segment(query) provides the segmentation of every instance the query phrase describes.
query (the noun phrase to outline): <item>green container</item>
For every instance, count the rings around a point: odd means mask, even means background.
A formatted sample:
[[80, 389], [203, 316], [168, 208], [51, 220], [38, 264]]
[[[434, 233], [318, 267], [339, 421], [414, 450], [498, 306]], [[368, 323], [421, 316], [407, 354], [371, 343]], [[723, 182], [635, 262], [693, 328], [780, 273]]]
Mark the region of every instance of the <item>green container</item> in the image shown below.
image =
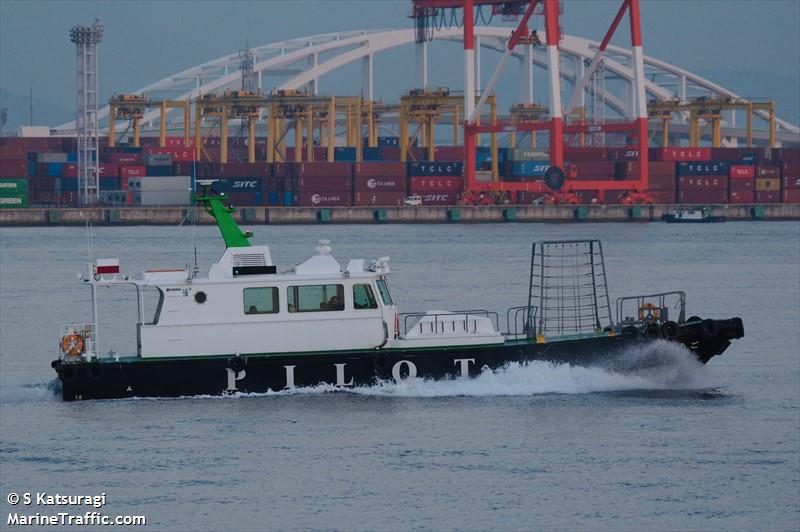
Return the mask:
[[0, 197], [18, 196], [25, 195], [27, 202], [28, 188], [28, 180], [23, 178], [2, 178], [0, 181]]
[[588, 207], [584, 206], [580, 206], [574, 209], [574, 215], [577, 220], [583, 220], [587, 218], [589, 210]]
[[120, 222], [120, 210], [118, 209], [109, 209], [106, 213], [106, 219], [108, 223], [116, 223]]
[[460, 221], [461, 219], [461, 209], [459, 208], [454, 208], [452, 209], [448, 209], [447, 212], [447, 217], [448, 221]]
[[643, 211], [641, 207], [631, 207], [628, 212], [631, 219], [639, 219], [643, 218]]
[[332, 211], [329, 207], [324, 209], [320, 209], [317, 214], [317, 218], [319, 222], [330, 222], [332, 218]]
[[13, 209], [18, 208], [29, 208], [29, 200], [27, 192], [24, 193], [13, 195], [0, 195], [0, 208], [4, 208]]
[[47, 210], [47, 221], [52, 224], [57, 224], [61, 223], [62, 215], [61, 211], [57, 210]]
[[374, 219], [379, 222], [386, 222], [388, 219], [388, 215], [386, 209], [376, 209], [373, 214], [374, 215]]
[[516, 218], [516, 209], [514, 208], [505, 208], [503, 211], [503, 218], [507, 221], [514, 221]]
[[751, 208], [751, 213], [752, 217], [756, 219], [760, 219], [764, 217], [764, 210], [765, 212], [764, 206], [758, 205]]

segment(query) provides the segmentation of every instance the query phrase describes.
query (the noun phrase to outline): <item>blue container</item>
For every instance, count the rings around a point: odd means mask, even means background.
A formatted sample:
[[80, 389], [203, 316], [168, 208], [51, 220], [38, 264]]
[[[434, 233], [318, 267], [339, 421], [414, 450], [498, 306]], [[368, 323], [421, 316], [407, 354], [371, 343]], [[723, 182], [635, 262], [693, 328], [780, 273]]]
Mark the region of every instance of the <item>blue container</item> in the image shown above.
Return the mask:
[[380, 147], [363, 147], [363, 161], [381, 161], [381, 152]]
[[677, 176], [709, 176], [722, 175], [727, 176], [729, 173], [729, 163], [722, 161], [706, 161], [702, 162], [680, 162], [677, 166]]
[[537, 161], [513, 161], [510, 165], [510, 174], [515, 177], [530, 176], [536, 177], [543, 176], [550, 166], [549, 163], [545, 163]]
[[68, 162], [77, 162], [78, 156], [77, 152], [70, 152], [67, 154], [67, 158]]
[[491, 148], [484, 146], [478, 146], [476, 149], [476, 161], [480, 162], [491, 161]]
[[121, 189], [120, 184], [120, 179], [117, 177], [100, 177], [100, 190], [107, 191], [115, 191]]
[[212, 184], [212, 189], [218, 192], [231, 193], [236, 193], [240, 192], [253, 193], [258, 192], [260, 195], [262, 188], [262, 178], [256, 177], [236, 177], [234, 178], [224, 178], [217, 181]]
[[63, 163], [47, 163], [47, 177], [60, 177], [62, 173], [62, 169]]
[[283, 205], [288, 207], [293, 205], [293, 199], [294, 201], [293, 193], [291, 192], [284, 192], [283, 197]]
[[378, 146], [399, 146], [399, 137], [393, 136], [379, 136], [377, 140], [378, 142]]
[[35, 160], [33, 161], [29, 160], [28, 162], [27, 171], [29, 177], [33, 177], [36, 176], [36, 166], [37, 164]]
[[113, 149], [115, 151], [119, 153], [141, 153], [143, 149], [141, 147], [123, 146], [119, 146]]
[[334, 147], [334, 160], [338, 162], [355, 162], [356, 158], [356, 148], [352, 147]]
[[37, 162], [38, 159], [37, 152], [27, 152], [27, 160]]
[[412, 177], [425, 176], [461, 176], [463, 172], [464, 161], [436, 161], [434, 162], [413, 162], [407, 163], [407, 175]]
[[167, 166], [158, 165], [156, 166], [146, 166], [146, 176], [173, 176], [173, 169], [171, 165]]
[[78, 178], [65, 178], [57, 178], [55, 182], [55, 189], [63, 191], [73, 191], [78, 190]]
[[267, 194], [268, 201], [268, 205], [273, 206], [281, 205], [280, 204], [279, 199], [279, 195], [277, 192], [271, 191]]
[[757, 165], [760, 160], [759, 154], [743, 154], [740, 163], [746, 165]]

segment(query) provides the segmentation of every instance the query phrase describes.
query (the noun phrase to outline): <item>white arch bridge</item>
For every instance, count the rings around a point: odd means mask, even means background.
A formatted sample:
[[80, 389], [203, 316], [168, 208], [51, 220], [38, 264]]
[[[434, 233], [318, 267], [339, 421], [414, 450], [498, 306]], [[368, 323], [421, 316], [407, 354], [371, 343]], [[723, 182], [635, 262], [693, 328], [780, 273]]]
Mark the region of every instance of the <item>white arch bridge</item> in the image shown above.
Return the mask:
[[[414, 45], [416, 78], [413, 88], [429, 86], [428, 47], [433, 43], [415, 43], [415, 30], [410, 28], [350, 31], [317, 35], [268, 44], [251, 49], [259, 88], [298, 89], [306, 87], [313, 93], [318, 93], [320, 78], [348, 65], [361, 63], [361, 86], [353, 89], [369, 99], [374, 99], [373, 82], [374, 76], [373, 59], [376, 54], [402, 46]], [[584, 93], [577, 96], [577, 105], [607, 114], [609, 119], [633, 117], [633, 87], [632, 50], [609, 45], [600, 70], [603, 78], [586, 84]], [[240, 56], [237, 52], [182, 71], [134, 91], [151, 97], [178, 100], [192, 99], [204, 94], [241, 87]], [[741, 96], [709, 80], [666, 62], [648, 56], [644, 58], [648, 100], [686, 101], [701, 96], [739, 100]], [[562, 87], [565, 80], [574, 89], [576, 81], [582, 79], [599, 46], [598, 42], [566, 34], [560, 44]], [[513, 53], [519, 64], [520, 102], [533, 103], [534, 68], [548, 69], [544, 50], [530, 46], [517, 46]], [[477, 26], [475, 30], [476, 44], [476, 87], [481, 88], [481, 50], [503, 51], [513, 28], [508, 27]], [[746, 136], [744, 111], [725, 111], [721, 136], [729, 143], [744, 140]], [[800, 143], [800, 127], [777, 117], [776, 122], [776, 140], [786, 145]], [[769, 137], [766, 111], [757, 111], [753, 138], [763, 145]], [[461, 28], [436, 30], [435, 40], [462, 42]], [[671, 126], [673, 133], [688, 135], [688, 120], [679, 117]], [[160, 109], [154, 109], [144, 114], [143, 123], [152, 126], [160, 120]], [[75, 121], [54, 128], [64, 134], [75, 129]], [[99, 118], [107, 122], [109, 107], [100, 109]], [[167, 115], [178, 117], [179, 111], [170, 108]], [[496, 61], [488, 65], [493, 71]]]

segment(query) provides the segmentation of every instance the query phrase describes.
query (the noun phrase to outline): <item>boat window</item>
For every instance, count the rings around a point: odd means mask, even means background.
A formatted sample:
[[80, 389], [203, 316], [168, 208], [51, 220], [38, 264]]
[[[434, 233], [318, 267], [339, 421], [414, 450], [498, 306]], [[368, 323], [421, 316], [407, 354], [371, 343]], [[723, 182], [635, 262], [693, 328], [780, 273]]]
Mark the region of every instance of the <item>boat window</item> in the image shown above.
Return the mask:
[[245, 314], [262, 314], [277, 313], [279, 308], [278, 289], [274, 287], [260, 287], [256, 288], [246, 288], [243, 290], [244, 310]]
[[344, 310], [344, 286], [339, 284], [333, 284], [331, 285], [316, 285], [294, 286], [288, 287], [288, 306], [289, 312], [305, 312], [338, 311]]
[[379, 279], [377, 282], [378, 289], [380, 293], [384, 305], [389, 306], [393, 305], [393, 302], [389, 292], [387, 283], [383, 279]]
[[353, 289], [354, 309], [374, 309], [379, 308], [372, 289], [370, 285], [366, 284], [354, 284]]

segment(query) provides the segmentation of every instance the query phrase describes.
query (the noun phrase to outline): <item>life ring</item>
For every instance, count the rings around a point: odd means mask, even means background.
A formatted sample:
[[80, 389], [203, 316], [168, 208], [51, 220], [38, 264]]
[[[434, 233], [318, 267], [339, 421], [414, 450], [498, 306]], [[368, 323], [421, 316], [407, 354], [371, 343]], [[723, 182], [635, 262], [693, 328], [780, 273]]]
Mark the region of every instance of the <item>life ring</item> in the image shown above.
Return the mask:
[[71, 357], [78, 357], [83, 351], [84, 343], [83, 338], [80, 334], [72, 333], [63, 337], [61, 341], [61, 346], [62, 352]]
[[660, 310], [662, 310], [655, 305], [650, 303], [644, 303], [639, 309], [639, 320], [645, 321], [658, 320], [660, 317]]
[[666, 321], [661, 327], [661, 331], [663, 335], [666, 339], [673, 339], [678, 335], [679, 331], [679, 327], [677, 323], [673, 321]]

